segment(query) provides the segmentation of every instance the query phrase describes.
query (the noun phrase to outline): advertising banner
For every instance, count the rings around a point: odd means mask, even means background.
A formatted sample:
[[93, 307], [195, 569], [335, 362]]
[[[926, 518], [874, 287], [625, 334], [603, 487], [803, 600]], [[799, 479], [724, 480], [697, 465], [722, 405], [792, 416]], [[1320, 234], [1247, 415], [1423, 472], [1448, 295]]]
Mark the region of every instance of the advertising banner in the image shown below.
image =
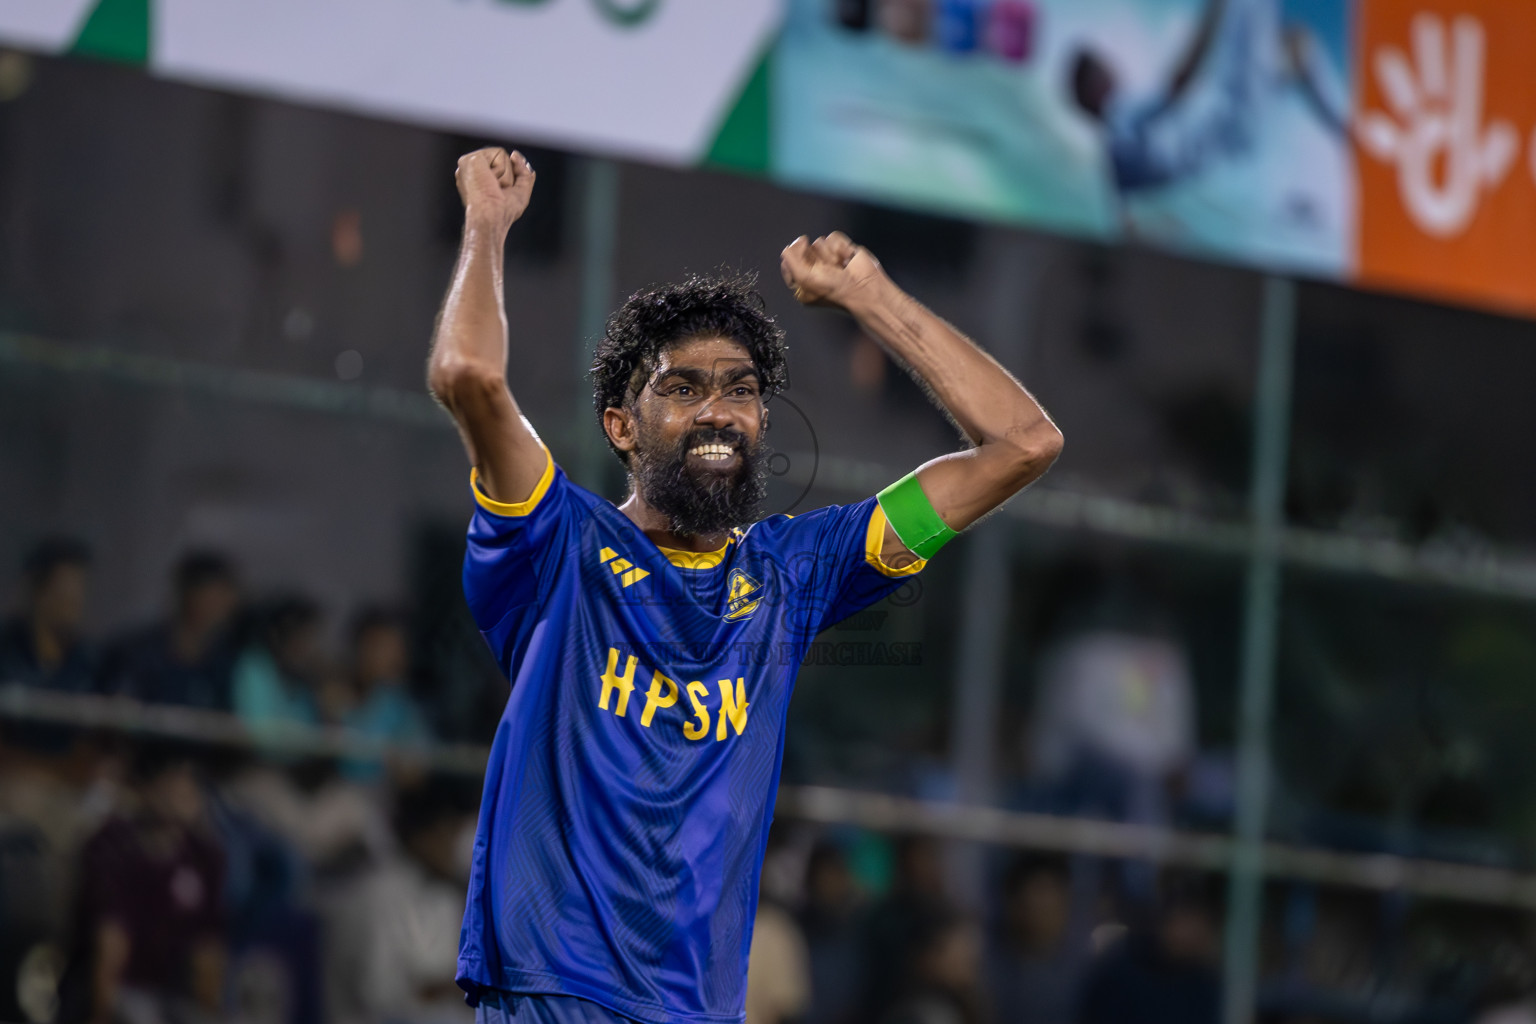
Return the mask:
[[3, 0], [0, 4], [0, 41], [51, 52], [70, 52], [139, 64], [159, 76], [420, 123], [676, 165], [697, 164], [708, 151], [722, 121], [771, 44], [782, 16], [781, 0], [401, 0]]
[[681, 166], [725, 167], [768, 176], [787, 185], [1067, 233], [1536, 315], [1536, 275], [1525, 270], [1536, 251], [1536, 82], [1521, 72], [1536, 47], [1536, 4], [1497, 0], [36, 0], [33, 0], [0, 4], [0, 41], [50, 52], [77, 52], [140, 64], [157, 75], [465, 130]]
[[1357, 257], [1349, 276], [1361, 283], [1536, 315], [1536, 79], [1531, 70], [1536, 51], [1536, 4], [1514, 0], [1455, 0], [1451, 2], [1406, 3], [1376, 0], [1365, 7], [1360, 23], [1361, 78], [1355, 136], [1362, 196]]
[[1000, 217], [1102, 238], [1136, 240], [1211, 256], [1335, 277], [1347, 271], [1354, 243], [1356, 189], [1349, 135], [1351, 56], [1344, 5], [1260, 0], [986, 0], [843, 0], [834, 12], [824, 0], [792, 0], [775, 59], [774, 171], [789, 181], [991, 217]]
[[429, 123], [460, 126], [675, 165], [696, 162], [779, 21], [779, 0], [408, 0], [155, 0], [151, 67], [172, 77], [241, 87]]

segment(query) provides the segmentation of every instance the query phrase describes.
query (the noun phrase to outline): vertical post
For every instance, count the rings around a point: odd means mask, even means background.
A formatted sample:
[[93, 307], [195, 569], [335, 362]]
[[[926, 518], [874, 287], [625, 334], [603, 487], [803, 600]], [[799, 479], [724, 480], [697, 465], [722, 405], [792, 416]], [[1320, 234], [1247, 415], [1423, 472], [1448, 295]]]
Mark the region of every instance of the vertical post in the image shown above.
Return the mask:
[[1257, 994], [1263, 883], [1262, 853], [1267, 821], [1270, 764], [1269, 741], [1279, 625], [1280, 563], [1289, 434], [1296, 298], [1294, 282], [1277, 276], [1264, 280], [1256, 387], [1250, 508], [1251, 535], [1246, 583], [1239, 697], [1236, 833], [1229, 882], [1225, 948], [1224, 1024], [1252, 1024]]
[[577, 453], [574, 477], [580, 484], [601, 493], [607, 470], [607, 454], [601, 437], [592, 428], [591, 399], [587, 384], [593, 346], [604, 330], [614, 287], [616, 246], [618, 226], [620, 169], [616, 161], [588, 156], [579, 163], [579, 245], [580, 277], [575, 364], [579, 382], [572, 439]]
[[[972, 528], [966, 538], [959, 645], [955, 666], [955, 712], [952, 720], [951, 747], [956, 799], [961, 803], [986, 804], [993, 798], [997, 723], [1006, 657], [1010, 653], [1007, 629], [1011, 598], [1011, 552], [1013, 533], [1008, 524], [995, 518]], [[1014, 230], [992, 229], [986, 232], [979, 247], [976, 305], [985, 312], [982, 326], [989, 351], [1006, 366], [1018, 370], [1026, 350], [1036, 282], [1045, 263], [1040, 254], [1041, 243]], [[972, 843], [953, 848], [948, 857], [950, 886], [955, 896], [965, 904], [980, 908], [984, 895], [983, 852]]]
[[[995, 519], [978, 525], [967, 534], [958, 654], [956, 661], [955, 709], [951, 741], [957, 800], [966, 803], [986, 803], [991, 797], [996, 726], [1010, 598], [1011, 530]], [[980, 882], [979, 875], [956, 880], [968, 891]], [[966, 897], [980, 894], [962, 891], [957, 894]]]

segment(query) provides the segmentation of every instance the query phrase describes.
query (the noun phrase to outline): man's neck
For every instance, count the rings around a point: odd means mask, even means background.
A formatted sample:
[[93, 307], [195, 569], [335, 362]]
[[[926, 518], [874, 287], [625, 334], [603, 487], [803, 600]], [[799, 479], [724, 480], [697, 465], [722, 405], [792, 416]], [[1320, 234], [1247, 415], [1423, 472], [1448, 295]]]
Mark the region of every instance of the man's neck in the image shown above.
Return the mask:
[[709, 552], [718, 550], [726, 544], [731, 534], [729, 529], [714, 532], [689, 535], [678, 534], [671, 529], [669, 519], [643, 499], [638, 492], [632, 492], [619, 508], [656, 546], [690, 552]]

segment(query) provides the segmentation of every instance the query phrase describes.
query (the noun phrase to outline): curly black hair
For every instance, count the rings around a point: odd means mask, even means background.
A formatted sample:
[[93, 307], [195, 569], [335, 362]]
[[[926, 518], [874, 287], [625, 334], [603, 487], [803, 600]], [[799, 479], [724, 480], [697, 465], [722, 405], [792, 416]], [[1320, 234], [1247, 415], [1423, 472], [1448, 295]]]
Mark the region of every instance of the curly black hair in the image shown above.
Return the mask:
[[[606, 408], [626, 408], [636, 397], [655, 368], [662, 352], [674, 343], [701, 337], [723, 337], [744, 345], [756, 367], [765, 399], [784, 390], [788, 385], [785, 333], [767, 312], [763, 298], [756, 288], [756, 274], [723, 272], [717, 276], [692, 275], [680, 283], [651, 287], [635, 293], [608, 318], [605, 334], [597, 346], [591, 370], [594, 404], [600, 427]], [[627, 458], [608, 441], [622, 463]]]

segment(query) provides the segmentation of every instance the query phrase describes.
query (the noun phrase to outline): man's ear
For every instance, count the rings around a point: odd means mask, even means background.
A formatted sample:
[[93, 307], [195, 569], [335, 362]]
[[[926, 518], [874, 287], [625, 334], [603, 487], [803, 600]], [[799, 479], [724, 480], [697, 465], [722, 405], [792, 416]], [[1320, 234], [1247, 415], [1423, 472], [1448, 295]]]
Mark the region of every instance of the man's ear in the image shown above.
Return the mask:
[[636, 445], [634, 415], [628, 410], [609, 406], [603, 412], [603, 427], [612, 445], [620, 451], [627, 454], [635, 449]]

